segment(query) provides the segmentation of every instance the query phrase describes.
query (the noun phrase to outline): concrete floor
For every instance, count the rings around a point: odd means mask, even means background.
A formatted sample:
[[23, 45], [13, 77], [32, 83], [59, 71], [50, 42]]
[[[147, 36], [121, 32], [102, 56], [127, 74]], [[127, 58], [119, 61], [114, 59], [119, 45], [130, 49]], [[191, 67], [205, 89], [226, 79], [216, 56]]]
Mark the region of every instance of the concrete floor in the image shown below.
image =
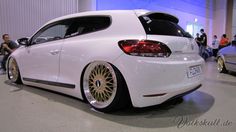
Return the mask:
[[180, 131], [193, 132], [203, 131], [210, 132], [234, 132], [236, 128], [236, 116], [235, 112], [236, 106], [236, 75], [230, 74], [219, 74], [216, 68], [216, 64], [213, 60], [206, 63], [205, 75], [205, 79], [202, 87], [198, 90], [184, 97], [183, 100], [178, 100], [169, 102], [162, 105], [141, 109], [129, 109], [109, 114], [100, 113], [93, 110], [89, 107], [89, 105], [77, 99], [63, 95], [27, 86], [19, 85], [17, 86], [9, 83], [5, 75], [0, 75], [0, 132], [90, 132], [94, 131], [99, 132], [129, 132], [133, 131], [138, 132], [142, 132], [146, 131], [151, 132], [169, 132], [171, 131], [176, 132]]

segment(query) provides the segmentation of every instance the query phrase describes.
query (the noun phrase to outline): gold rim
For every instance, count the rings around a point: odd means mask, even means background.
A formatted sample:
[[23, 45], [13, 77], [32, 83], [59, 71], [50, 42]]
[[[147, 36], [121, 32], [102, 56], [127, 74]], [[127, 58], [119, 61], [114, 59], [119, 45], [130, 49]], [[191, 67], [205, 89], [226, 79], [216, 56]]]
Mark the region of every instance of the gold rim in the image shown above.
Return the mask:
[[18, 67], [16, 62], [15, 59], [10, 59], [9, 66], [9, 76], [10, 80], [15, 81], [17, 80], [19, 73]]
[[93, 107], [102, 109], [108, 107], [114, 100], [116, 96], [117, 90], [117, 81], [116, 74], [111, 64], [101, 61], [96, 61], [92, 63], [86, 68], [83, 79], [83, 91], [85, 96], [87, 100]]
[[114, 82], [112, 74], [108, 68], [103, 65], [98, 65], [96, 66], [95, 66], [93, 70], [92, 70], [90, 75], [89, 76], [89, 90], [94, 99], [100, 102], [105, 102], [109, 100], [112, 96], [114, 88], [113, 83], [114, 85]]
[[224, 62], [223, 59], [219, 58], [218, 61], [218, 70], [221, 72], [222, 71], [224, 66]]

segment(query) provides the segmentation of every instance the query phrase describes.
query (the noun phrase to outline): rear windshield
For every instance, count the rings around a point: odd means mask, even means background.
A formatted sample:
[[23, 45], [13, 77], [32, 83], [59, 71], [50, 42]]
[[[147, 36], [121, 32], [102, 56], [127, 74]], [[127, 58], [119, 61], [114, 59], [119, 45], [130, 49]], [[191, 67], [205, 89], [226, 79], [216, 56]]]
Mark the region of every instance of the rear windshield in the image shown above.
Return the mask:
[[146, 34], [153, 35], [163, 35], [172, 36], [185, 37], [192, 38], [192, 36], [188, 33], [183, 30], [178, 24], [173, 22], [169, 20], [161, 19], [145, 16], [140, 16], [139, 19], [141, 22], [146, 32]]

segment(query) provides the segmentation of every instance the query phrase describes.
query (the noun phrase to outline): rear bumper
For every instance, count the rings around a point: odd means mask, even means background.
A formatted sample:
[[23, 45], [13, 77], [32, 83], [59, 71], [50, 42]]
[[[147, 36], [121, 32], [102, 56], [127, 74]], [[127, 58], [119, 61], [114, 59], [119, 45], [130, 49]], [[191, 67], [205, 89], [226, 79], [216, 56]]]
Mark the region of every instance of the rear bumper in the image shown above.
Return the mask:
[[132, 101], [133, 106], [136, 107], [145, 107], [155, 105], [161, 104], [169, 100], [171, 100], [178, 97], [183, 96], [192, 92], [196, 90], [201, 87], [201, 84], [197, 84], [190, 86], [186, 86], [179, 88], [178, 89], [178, 90], [173, 91], [169, 91], [165, 93], [165, 94], [161, 96], [145, 97], [141, 97], [139, 101], [133, 100]]
[[174, 97], [190, 91], [195, 90], [198, 86], [199, 88], [202, 80], [204, 79], [202, 74], [189, 78], [187, 75], [188, 68], [193, 66], [200, 65], [203, 71], [204, 61], [200, 56], [194, 55], [182, 55], [172, 58], [158, 58], [138, 57], [123, 55], [114, 62], [115, 66], [120, 70], [126, 81], [130, 95], [132, 103], [134, 107], [143, 107], [160, 104]]
[[190, 90], [180, 94], [174, 96], [165, 101], [166, 102], [170, 100], [176, 99], [177, 98], [182, 97], [195, 91], [201, 87], [203, 85], [201, 84], [196, 87]]

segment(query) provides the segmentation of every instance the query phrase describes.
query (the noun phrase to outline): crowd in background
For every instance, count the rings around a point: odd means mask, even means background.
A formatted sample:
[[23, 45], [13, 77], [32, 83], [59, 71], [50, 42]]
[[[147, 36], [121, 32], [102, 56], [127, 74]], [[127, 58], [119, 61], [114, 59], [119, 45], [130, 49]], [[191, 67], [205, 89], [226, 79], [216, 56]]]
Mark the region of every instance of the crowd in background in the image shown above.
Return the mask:
[[[203, 57], [205, 59], [206, 59], [211, 56], [217, 57], [217, 54], [219, 50], [230, 45], [231, 43], [231, 42], [227, 36], [228, 35], [224, 34], [222, 35], [220, 40], [219, 41], [217, 35], [214, 35], [213, 38], [212, 44], [211, 46], [207, 45], [207, 36], [205, 32], [204, 33], [204, 29], [201, 29], [200, 32], [202, 34], [197, 33], [196, 36], [195, 40], [197, 43], [199, 47], [199, 55]], [[236, 35], [234, 35], [234, 37], [233, 41], [236, 41]], [[208, 54], [212, 54], [210, 55]]]

